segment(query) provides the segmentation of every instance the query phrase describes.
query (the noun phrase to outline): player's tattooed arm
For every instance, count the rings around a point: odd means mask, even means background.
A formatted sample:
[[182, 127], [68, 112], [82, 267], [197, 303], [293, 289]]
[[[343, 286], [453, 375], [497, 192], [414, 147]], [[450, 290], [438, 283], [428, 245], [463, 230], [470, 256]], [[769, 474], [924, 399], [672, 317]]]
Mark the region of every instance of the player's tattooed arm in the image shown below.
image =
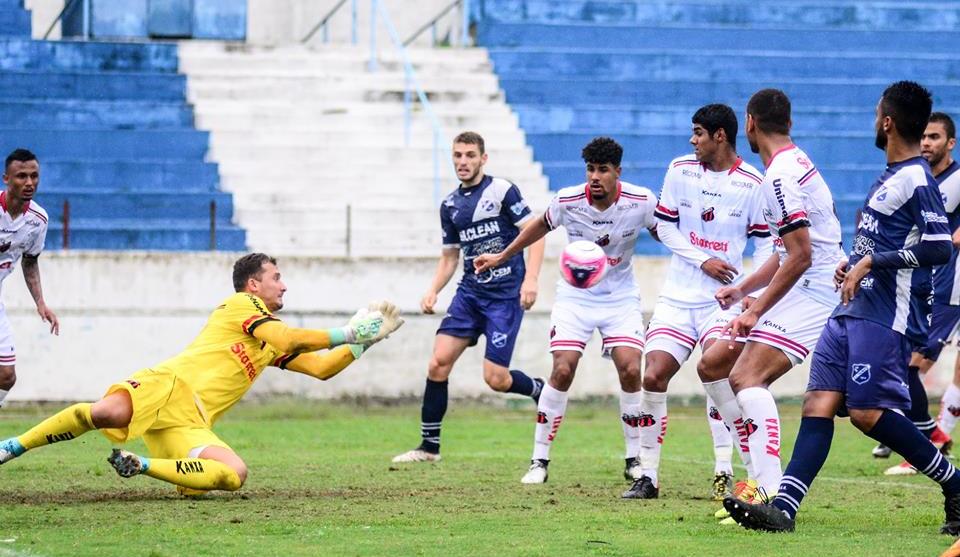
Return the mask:
[[22, 269], [25, 281], [29, 291], [36, 305], [37, 311], [43, 321], [49, 324], [51, 334], [59, 335], [59, 322], [55, 313], [46, 305], [43, 294], [39, 266], [38, 257], [25, 254], [22, 259]]

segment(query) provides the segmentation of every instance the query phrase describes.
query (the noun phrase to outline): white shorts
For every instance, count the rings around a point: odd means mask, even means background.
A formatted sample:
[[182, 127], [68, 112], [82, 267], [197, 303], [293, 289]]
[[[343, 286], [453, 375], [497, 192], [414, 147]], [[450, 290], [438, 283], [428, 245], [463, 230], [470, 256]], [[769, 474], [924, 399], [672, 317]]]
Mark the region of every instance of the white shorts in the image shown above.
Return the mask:
[[0, 304], [0, 366], [14, 366], [16, 362], [14, 340], [11, 326], [4, 309]]
[[583, 353], [587, 342], [591, 337], [595, 329], [599, 330], [602, 341], [602, 357], [609, 358], [613, 347], [624, 346], [642, 351], [644, 347], [644, 323], [639, 300], [630, 307], [590, 307], [567, 301], [556, 301], [551, 314], [550, 352], [568, 350]]
[[763, 315], [748, 336], [749, 341], [763, 343], [779, 349], [785, 353], [794, 365], [801, 363], [814, 348], [826, 323], [836, 306], [823, 303], [815, 300], [795, 289], [791, 289], [780, 301]]
[[[670, 353], [680, 365], [685, 362], [698, 344], [702, 345], [709, 340], [717, 339], [726, 324], [740, 314], [740, 304], [725, 311], [717, 305], [688, 308], [677, 307], [665, 301], [658, 301], [645, 336], [646, 352], [657, 350]], [[738, 338], [737, 342], [746, 342], [745, 338]]]

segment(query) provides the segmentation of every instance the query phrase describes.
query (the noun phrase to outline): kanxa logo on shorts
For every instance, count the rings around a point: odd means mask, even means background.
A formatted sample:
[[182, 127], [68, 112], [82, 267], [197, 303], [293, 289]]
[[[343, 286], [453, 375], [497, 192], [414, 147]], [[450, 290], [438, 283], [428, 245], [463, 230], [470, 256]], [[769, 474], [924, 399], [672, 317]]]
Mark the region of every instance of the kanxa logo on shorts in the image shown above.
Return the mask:
[[549, 333], [549, 338], [552, 339], [556, 336], [556, 327], [554, 326], [552, 326]]
[[702, 212], [701, 215], [703, 221], [708, 222], [714, 220], [715, 216], [714, 207], [709, 207]]
[[861, 386], [871, 380], [871, 365], [869, 364], [856, 363], [852, 365], [852, 369], [851, 378], [853, 382]]

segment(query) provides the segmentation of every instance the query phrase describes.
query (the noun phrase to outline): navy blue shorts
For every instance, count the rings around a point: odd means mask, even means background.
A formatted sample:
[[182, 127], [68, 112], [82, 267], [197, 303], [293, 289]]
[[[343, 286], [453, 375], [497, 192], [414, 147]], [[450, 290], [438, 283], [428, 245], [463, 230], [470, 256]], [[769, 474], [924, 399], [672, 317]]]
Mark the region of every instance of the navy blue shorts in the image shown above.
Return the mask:
[[960, 321], [960, 306], [935, 303], [933, 305], [931, 322], [928, 333], [928, 340], [925, 346], [918, 350], [926, 359], [937, 361], [944, 346], [950, 339]]
[[469, 338], [471, 346], [475, 344], [481, 334], [487, 337], [485, 358], [494, 363], [505, 367], [509, 367], [512, 354], [523, 317], [523, 310], [519, 301], [519, 296], [506, 299], [481, 298], [458, 290], [448, 308], [446, 317], [442, 321], [436, 333], [462, 338]]
[[844, 393], [847, 409], [891, 409], [910, 410], [911, 400], [907, 382], [911, 345], [904, 335], [880, 324], [868, 320], [839, 316], [828, 320], [814, 351], [807, 391], [834, 391]]

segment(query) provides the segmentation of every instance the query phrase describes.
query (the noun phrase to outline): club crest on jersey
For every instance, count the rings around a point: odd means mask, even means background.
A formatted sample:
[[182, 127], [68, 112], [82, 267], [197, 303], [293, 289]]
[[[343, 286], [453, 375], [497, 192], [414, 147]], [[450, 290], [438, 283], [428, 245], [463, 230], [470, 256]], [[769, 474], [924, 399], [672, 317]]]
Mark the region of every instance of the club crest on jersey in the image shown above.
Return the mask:
[[494, 332], [491, 338], [491, 342], [495, 347], [499, 348], [503, 348], [506, 344], [508, 338], [507, 334], [500, 332]]
[[871, 380], [871, 364], [862, 364], [854, 363], [852, 367], [851, 379], [858, 385], [862, 385]]
[[480, 202], [480, 206], [483, 211], [488, 212], [495, 212], [496, 208], [496, 204], [493, 200], [489, 199], [482, 199]]
[[703, 221], [707, 222], [714, 221], [715, 217], [714, 207], [710, 207], [701, 212], [701, 217]]
[[596, 239], [595, 243], [600, 246], [603, 247], [609, 245], [610, 241], [609, 234], [604, 234], [604, 235], [597, 239]]

